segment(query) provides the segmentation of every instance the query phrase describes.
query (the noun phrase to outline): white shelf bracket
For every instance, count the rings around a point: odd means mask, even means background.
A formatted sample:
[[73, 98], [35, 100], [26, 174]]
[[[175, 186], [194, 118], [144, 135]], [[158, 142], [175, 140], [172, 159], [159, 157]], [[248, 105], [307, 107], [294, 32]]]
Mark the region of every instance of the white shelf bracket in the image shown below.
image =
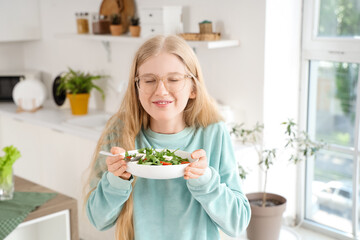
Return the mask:
[[101, 41], [105, 49], [107, 56], [107, 60], [110, 64], [111, 60], [111, 51], [110, 42], [108, 41]]
[[193, 50], [195, 54], [197, 54], [196, 47], [192, 47]]

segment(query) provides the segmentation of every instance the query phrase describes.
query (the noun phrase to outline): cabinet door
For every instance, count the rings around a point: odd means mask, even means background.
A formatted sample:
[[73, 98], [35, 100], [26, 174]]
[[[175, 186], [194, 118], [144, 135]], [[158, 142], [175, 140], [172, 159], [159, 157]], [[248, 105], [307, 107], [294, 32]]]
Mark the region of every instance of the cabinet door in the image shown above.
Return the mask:
[[141, 24], [164, 24], [163, 14], [163, 10], [160, 8], [144, 8], [140, 9], [140, 18]]
[[35, 40], [40, 39], [40, 17], [39, 4], [38, 0], [0, 0], [0, 42], [18, 41]]
[[83, 205], [84, 199], [82, 193], [83, 187], [86, 180], [86, 171], [89, 165], [96, 146], [96, 142], [90, 140], [36, 125], [10, 117], [0, 115], [0, 149], [5, 146], [13, 145], [19, 149], [22, 155], [14, 164], [14, 173], [19, 176], [64, 194], [77, 199], [78, 205], [79, 229], [80, 238], [89, 240], [104, 239], [113, 239], [114, 233], [114, 228], [102, 232], [97, 230], [90, 224], [84, 211]]

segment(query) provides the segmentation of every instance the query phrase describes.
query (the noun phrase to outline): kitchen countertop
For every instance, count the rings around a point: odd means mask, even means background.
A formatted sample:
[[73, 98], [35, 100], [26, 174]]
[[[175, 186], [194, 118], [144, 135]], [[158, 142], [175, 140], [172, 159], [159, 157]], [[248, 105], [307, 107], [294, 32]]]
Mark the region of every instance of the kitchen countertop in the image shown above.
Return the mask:
[[[64, 210], [70, 210], [71, 237], [73, 240], [79, 239], [78, 232], [78, 222], [77, 201], [74, 199], [60, 193], [57, 193], [56, 197], [50, 200], [39, 207], [30, 213], [24, 220], [24, 222], [39, 218], [50, 214]], [[25, 192], [56, 192], [37, 184], [27, 180], [18, 176], [14, 176], [15, 184], [15, 190]]]
[[85, 138], [89, 140], [97, 141], [101, 135], [102, 129], [101, 127], [94, 128], [75, 126], [77, 125], [68, 124], [67, 121], [82, 118], [85, 116], [106, 115], [110, 115], [101, 110], [90, 109], [87, 115], [78, 116], [72, 115], [70, 109], [65, 109], [57, 107], [53, 102], [48, 100], [44, 103], [43, 107], [35, 112], [22, 112], [16, 113], [17, 107], [14, 103], [0, 103], [0, 116], [5, 116], [10, 117], [17, 121], [29, 123], [43, 127], [46, 127], [55, 131], [60, 132], [66, 133], [74, 135]]

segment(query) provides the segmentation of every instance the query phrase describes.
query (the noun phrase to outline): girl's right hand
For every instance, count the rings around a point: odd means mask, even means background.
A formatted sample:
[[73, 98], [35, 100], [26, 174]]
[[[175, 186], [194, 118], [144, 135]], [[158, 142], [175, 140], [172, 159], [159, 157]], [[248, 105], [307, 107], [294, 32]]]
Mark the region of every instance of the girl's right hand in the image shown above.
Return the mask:
[[[127, 164], [125, 160], [124, 159], [124, 155], [117, 155], [119, 156], [111, 157], [110, 156], [106, 158], [106, 162], [108, 169], [108, 171], [112, 173], [112, 174], [121, 178], [125, 180], [129, 180], [131, 176], [131, 173], [127, 172], [126, 173], [127, 165]], [[112, 147], [111, 149], [111, 153], [114, 154], [118, 154], [123, 153], [126, 151], [125, 150], [119, 147]]]

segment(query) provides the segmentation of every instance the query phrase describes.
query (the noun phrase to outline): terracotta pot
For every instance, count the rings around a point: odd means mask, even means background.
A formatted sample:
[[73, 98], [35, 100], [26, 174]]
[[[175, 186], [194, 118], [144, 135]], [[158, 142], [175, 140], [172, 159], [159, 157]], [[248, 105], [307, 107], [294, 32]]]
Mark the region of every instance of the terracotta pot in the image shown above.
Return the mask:
[[123, 32], [123, 26], [121, 25], [110, 25], [110, 31], [112, 35], [117, 36], [121, 35]]
[[140, 36], [140, 32], [141, 28], [140, 26], [131, 26], [129, 27], [130, 31], [132, 37], [138, 37]]
[[279, 202], [279, 205], [268, 207], [263, 207], [251, 204], [251, 200], [257, 200], [262, 199], [263, 192], [259, 192], [257, 193], [251, 193], [246, 195], [250, 203], [252, 214], [251, 219], [249, 225], [247, 229], [247, 235], [248, 239], [253, 240], [278, 240], [279, 238], [283, 213], [286, 208], [286, 199], [279, 195], [275, 194], [267, 193], [267, 198]]
[[88, 93], [84, 93], [80, 94], [67, 94], [67, 98], [69, 98], [72, 112], [73, 115], [83, 115], [87, 114], [88, 110], [88, 103], [90, 94]]

